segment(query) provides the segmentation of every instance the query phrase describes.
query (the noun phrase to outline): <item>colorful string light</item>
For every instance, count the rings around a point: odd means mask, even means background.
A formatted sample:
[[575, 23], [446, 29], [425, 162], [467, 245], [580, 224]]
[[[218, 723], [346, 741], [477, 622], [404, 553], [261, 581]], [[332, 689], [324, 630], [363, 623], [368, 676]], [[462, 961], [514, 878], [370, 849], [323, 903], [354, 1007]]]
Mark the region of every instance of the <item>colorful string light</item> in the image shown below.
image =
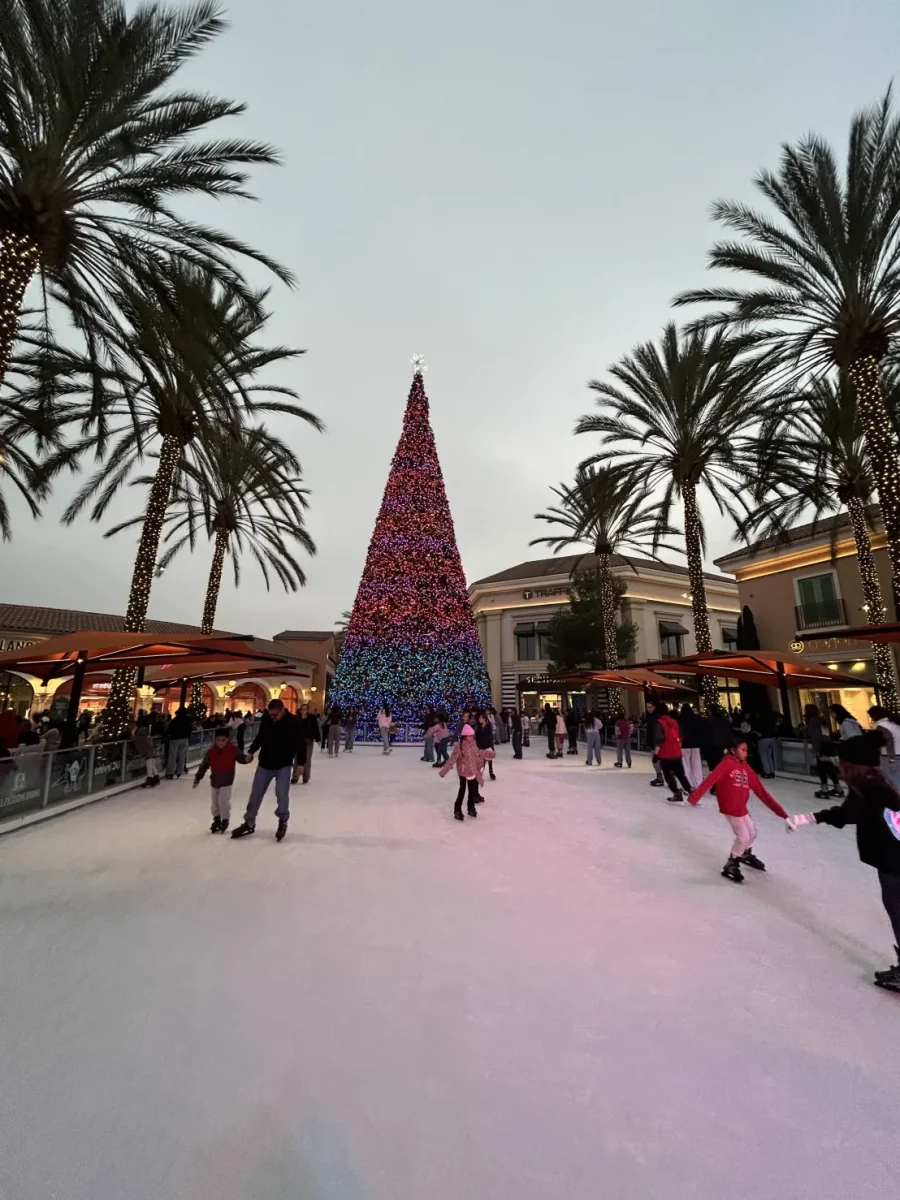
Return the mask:
[[363, 720], [373, 719], [384, 700], [398, 721], [417, 721], [425, 704], [444, 705], [454, 717], [465, 707], [490, 705], [490, 683], [474, 621], [430, 421], [421, 360], [417, 356], [403, 424], [330, 695], [336, 703], [357, 708]]

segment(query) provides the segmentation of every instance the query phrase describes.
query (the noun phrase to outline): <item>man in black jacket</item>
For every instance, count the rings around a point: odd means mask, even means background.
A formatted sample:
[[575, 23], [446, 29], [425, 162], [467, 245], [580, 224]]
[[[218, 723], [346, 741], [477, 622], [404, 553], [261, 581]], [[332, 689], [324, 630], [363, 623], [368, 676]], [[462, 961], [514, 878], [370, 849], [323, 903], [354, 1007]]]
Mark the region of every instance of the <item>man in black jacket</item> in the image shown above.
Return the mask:
[[171, 720], [167, 729], [168, 749], [166, 776], [169, 780], [187, 773], [187, 766], [186, 761], [190, 737], [193, 727], [193, 723], [190, 715], [185, 707], [181, 706]]
[[303, 785], [309, 782], [314, 749], [319, 742], [321, 734], [319, 719], [315, 711], [310, 709], [308, 705], [303, 705], [298, 720], [299, 731], [298, 748], [291, 783], [295, 785], [302, 778]]
[[286, 711], [281, 700], [273, 699], [269, 703], [256, 736], [248, 752], [247, 761], [252, 762], [254, 756], [259, 750], [259, 762], [254, 777], [243, 823], [232, 834], [232, 838], [240, 838], [255, 832], [256, 818], [263, 799], [270, 783], [275, 780], [277, 828], [276, 841], [280, 842], [285, 837], [289, 816], [289, 799], [292, 768], [299, 749], [300, 729], [297, 719]]

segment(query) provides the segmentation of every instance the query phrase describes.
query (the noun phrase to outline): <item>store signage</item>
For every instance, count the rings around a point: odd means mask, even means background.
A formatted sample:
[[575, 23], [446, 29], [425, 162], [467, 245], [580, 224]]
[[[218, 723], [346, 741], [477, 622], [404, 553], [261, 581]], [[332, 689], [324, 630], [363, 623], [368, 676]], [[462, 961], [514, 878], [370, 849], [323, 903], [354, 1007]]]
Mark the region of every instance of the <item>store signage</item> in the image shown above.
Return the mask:
[[536, 598], [546, 598], [561, 595], [568, 595], [570, 589], [566, 586], [558, 586], [558, 587], [530, 590], [524, 590], [522, 594], [524, 600], [529, 600]]
[[9, 636], [0, 634], [0, 652], [20, 650], [35, 644], [42, 639], [28, 638], [20, 638], [13, 636]]
[[520, 685], [539, 685], [552, 684], [559, 687], [560, 681], [546, 674], [538, 675], [519, 675], [518, 680]]
[[790, 648], [793, 652], [798, 653], [802, 653], [804, 649], [804, 641], [794, 641], [790, 644]]
[[811, 652], [843, 650], [859, 650], [866, 645], [854, 639], [835, 637], [834, 638], [814, 639], [809, 640], [804, 643], [805, 648]]

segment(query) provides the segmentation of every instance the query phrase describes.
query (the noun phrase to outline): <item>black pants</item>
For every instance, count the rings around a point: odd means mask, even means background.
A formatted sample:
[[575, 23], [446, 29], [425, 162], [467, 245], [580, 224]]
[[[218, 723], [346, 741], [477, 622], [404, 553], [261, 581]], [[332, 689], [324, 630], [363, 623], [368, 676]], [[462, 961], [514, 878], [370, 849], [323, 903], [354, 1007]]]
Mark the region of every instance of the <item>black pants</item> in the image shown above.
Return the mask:
[[568, 734], [569, 748], [571, 752], [576, 753], [578, 748], [577, 743], [577, 729], [569, 729]]
[[522, 759], [522, 747], [523, 741], [521, 732], [513, 732], [512, 737], [512, 745], [514, 758]]
[[548, 735], [548, 750], [550, 754], [555, 757], [556, 752], [555, 739], [555, 728], [548, 730], [547, 737]]
[[493, 767], [493, 760], [488, 760], [487, 764], [488, 766], [489, 776], [491, 780], [495, 780], [496, 778]]
[[724, 756], [724, 750], [719, 747], [709, 747], [704, 750], [704, 755], [711, 773], [722, 760]]
[[455, 811], [460, 812], [462, 808], [462, 803], [468, 788], [468, 798], [467, 809], [470, 814], [475, 813], [475, 803], [478, 796], [478, 783], [477, 779], [473, 779], [467, 780], [461, 777], [459, 781], [459, 789], [455, 804]]
[[878, 873], [881, 886], [883, 902], [893, 929], [896, 947], [900, 948], [900, 875], [887, 873], [880, 871]]
[[822, 790], [828, 790], [829, 786], [833, 789], [839, 787], [840, 781], [839, 772], [833, 761], [819, 758], [816, 765], [817, 772], [820, 780]]
[[681, 796], [681, 788], [688, 794], [693, 790], [685, 774], [681, 758], [664, 758], [660, 757], [659, 761], [666, 783], [673, 795]]

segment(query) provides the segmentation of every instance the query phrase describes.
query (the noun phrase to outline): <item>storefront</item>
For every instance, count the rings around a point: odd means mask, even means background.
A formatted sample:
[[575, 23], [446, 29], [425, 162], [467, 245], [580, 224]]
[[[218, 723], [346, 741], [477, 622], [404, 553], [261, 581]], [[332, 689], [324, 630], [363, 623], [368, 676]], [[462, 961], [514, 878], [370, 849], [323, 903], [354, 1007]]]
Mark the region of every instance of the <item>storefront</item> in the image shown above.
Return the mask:
[[[158, 690], [153, 700], [153, 710], [170, 716], [175, 714], [181, 703], [181, 685], [179, 684]], [[215, 712], [216, 704], [216, 697], [212, 688], [204, 683], [202, 687], [202, 701], [208, 714]], [[187, 703], [190, 703], [192, 689], [189, 683], [187, 691]]]
[[249, 711], [253, 713], [265, 710], [268, 701], [265, 690], [260, 685], [250, 682], [244, 682], [239, 685], [227, 696], [226, 701], [228, 707], [245, 712]]
[[570, 689], [562, 682], [546, 675], [520, 675], [518, 679], [518, 701], [520, 710], [531, 718], [538, 717], [546, 705], [564, 712], [569, 706], [577, 712], [587, 712], [587, 696], [583, 688]]
[[[111, 675], [85, 676], [83, 692], [79, 704], [79, 713], [87, 710], [95, 716], [104, 710], [108, 702], [112, 684]], [[72, 681], [70, 677], [58, 686], [54, 694], [51, 713], [54, 719], [64, 719], [67, 715], [72, 688]]]
[[298, 689], [289, 685], [283, 685], [280, 692], [280, 698], [288, 711], [293, 714], [297, 713], [302, 703], [302, 700]]
[[34, 692], [30, 684], [17, 674], [6, 672], [0, 672], [0, 712], [12, 708], [20, 718], [26, 716], [30, 710], [33, 702]]

